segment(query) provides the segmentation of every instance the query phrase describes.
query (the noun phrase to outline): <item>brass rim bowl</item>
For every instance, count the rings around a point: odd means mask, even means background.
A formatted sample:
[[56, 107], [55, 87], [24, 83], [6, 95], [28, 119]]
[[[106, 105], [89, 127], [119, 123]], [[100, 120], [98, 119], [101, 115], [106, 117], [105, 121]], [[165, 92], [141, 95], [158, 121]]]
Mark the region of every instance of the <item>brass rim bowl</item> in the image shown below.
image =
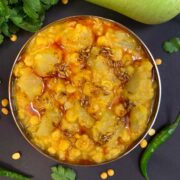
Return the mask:
[[[15, 122], [19, 130], [28, 143], [35, 149], [45, 156], [57, 162], [68, 165], [85, 166], [96, 166], [108, 163], [116, 160], [121, 158], [129, 153], [138, 146], [142, 139], [144, 139], [146, 135], [147, 135], [150, 128], [154, 125], [159, 109], [161, 98], [161, 82], [159, 72], [157, 66], [153, 57], [149, 49], [148, 48], [140, 38], [132, 31], [128, 28], [121, 24], [112, 20], [101, 17], [95, 16], [82, 15], [78, 16], [72, 16], [61, 19], [51, 23], [43, 28], [39, 31], [37, 32], [31, 37], [27, 41], [23, 46], [19, 52], [15, 60], [10, 73], [9, 84], [8, 89], [10, 104], [10, 108]], [[98, 18], [104, 21], [109, 21], [107, 22], [113, 23], [117, 25], [125, 30], [135, 38], [137, 42], [141, 45], [143, 49], [146, 53], [153, 66], [153, 72], [154, 80], [156, 81], [157, 85], [155, 94], [155, 98], [154, 98], [150, 117], [149, 117], [147, 129], [144, 132], [125, 152], [116, 158], [102, 163], [97, 164], [87, 165], [75, 164], [61, 161], [51, 156], [40, 149], [39, 147], [32, 143], [28, 137], [28, 135], [25, 130], [18, 118], [17, 111], [14, 101], [13, 96], [13, 86], [15, 78], [13, 74], [14, 66], [15, 68], [16, 63], [21, 55], [34, 37], [40, 32], [52, 25], [58, 22], [62, 22], [70, 19], [77, 18], [88, 18], [86, 17], [91, 17]]]

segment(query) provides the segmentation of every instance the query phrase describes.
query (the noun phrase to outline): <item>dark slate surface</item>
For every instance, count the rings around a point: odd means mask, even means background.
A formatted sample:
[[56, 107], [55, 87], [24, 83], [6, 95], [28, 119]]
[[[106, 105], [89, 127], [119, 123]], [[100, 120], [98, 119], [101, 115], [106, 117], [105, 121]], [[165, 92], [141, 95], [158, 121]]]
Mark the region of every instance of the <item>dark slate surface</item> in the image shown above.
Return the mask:
[[[167, 23], [155, 26], [145, 25], [134, 21], [117, 13], [80, 0], [76, 0], [65, 6], [59, 5], [51, 9], [47, 14], [45, 24], [47, 24], [61, 18], [73, 15], [96, 15], [112, 19], [121, 23], [133, 30], [144, 41], [151, 51], [155, 58], [159, 57], [163, 59], [163, 64], [159, 68], [162, 81], [162, 100], [160, 110], [155, 125], [155, 129], [159, 129], [165, 124], [172, 122], [175, 119], [176, 115], [180, 109], [180, 53], [177, 53], [170, 55], [162, 51], [161, 45], [164, 40], [176, 36], [180, 36], [180, 16], [179, 16]], [[34, 176], [33, 180], [50, 180], [50, 167], [56, 164], [55, 162], [45, 157], [31, 147], [22, 137], [14, 123], [11, 115], [5, 117], [1, 114], [0, 125], [0, 164], [8, 167], [17, 169], [23, 172]], [[180, 164], [180, 129], [179, 127], [171, 139], [157, 150], [153, 156], [149, 164], [149, 174], [152, 180], [180, 180], [180, 174], [179, 168]], [[112, 180], [143, 180], [138, 167], [138, 160], [142, 151], [140, 147], [138, 147], [128, 155], [112, 163], [96, 167], [72, 167], [77, 170], [78, 176], [77, 180], [99, 180], [99, 174], [109, 168], [115, 169], [116, 175], [110, 178]], [[23, 44], [31, 35], [31, 33], [23, 32], [18, 33], [18, 40], [16, 43], [12, 43], [7, 40], [0, 48], [0, 77], [3, 83], [0, 86], [0, 99], [8, 96], [8, 79], [13, 62], [18, 52]], [[11, 159], [11, 154], [16, 151], [22, 151], [22, 158], [16, 162]], [[8, 179], [0, 177], [0, 180]]]

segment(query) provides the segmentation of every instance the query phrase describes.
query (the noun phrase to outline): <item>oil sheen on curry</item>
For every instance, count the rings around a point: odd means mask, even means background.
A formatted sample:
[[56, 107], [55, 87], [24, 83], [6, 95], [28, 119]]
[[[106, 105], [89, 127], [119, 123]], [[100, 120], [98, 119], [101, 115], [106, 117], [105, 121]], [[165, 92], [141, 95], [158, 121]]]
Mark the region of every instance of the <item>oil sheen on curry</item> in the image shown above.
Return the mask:
[[49, 26], [37, 34], [30, 42], [21, 55], [16, 64], [13, 73], [15, 77], [15, 82], [13, 86], [13, 97], [17, 111], [19, 120], [28, 135], [30, 141], [42, 150], [42, 151], [60, 161], [75, 164], [97, 164], [114, 159], [127, 151], [127, 150], [146, 130], [155, 92], [155, 85], [152, 72], [153, 67], [146, 52], [135, 38], [120, 26], [111, 22], [99, 18], [91, 17], [85, 17], [83, 18], [72, 18], [68, 20], [57, 22]]

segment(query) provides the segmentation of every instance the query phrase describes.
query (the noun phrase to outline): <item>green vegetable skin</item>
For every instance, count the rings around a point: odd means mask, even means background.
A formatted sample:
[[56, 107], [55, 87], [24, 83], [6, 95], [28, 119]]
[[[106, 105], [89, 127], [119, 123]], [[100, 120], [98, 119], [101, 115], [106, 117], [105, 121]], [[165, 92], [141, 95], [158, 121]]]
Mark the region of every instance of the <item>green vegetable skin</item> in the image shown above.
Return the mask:
[[5, 169], [6, 168], [0, 168], [0, 177], [5, 176], [3, 177], [8, 177], [15, 180], [30, 180], [30, 178], [19, 173]]
[[147, 172], [147, 165], [149, 160], [156, 149], [162, 144], [168, 140], [175, 131], [178, 126], [178, 125], [180, 122], [180, 112], [177, 117], [175, 122], [162, 129], [151, 141], [148, 146], [145, 150], [141, 158], [140, 163], [140, 168], [142, 175], [146, 178], [144, 179], [149, 180], [149, 178]]
[[171, 19], [180, 13], [180, 0], [87, 0], [85, 1], [91, 2], [104, 7], [111, 9], [129, 17], [137, 21], [147, 24], [159, 24], [167, 21]]

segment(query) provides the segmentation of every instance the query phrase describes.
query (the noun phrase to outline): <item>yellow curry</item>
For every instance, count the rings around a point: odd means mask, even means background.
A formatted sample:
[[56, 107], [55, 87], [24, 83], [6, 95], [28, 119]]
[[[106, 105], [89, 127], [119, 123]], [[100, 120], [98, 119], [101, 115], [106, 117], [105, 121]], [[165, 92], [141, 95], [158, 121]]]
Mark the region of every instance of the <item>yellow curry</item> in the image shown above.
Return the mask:
[[18, 118], [28, 135], [32, 143], [51, 156], [61, 161], [77, 164], [97, 164], [114, 159], [125, 152], [146, 130], [155, 92], [155, 88], [152, 70], [153, 66], [150, 61], [149, 57], [139, 42], [133, 36], [120, 26], [111, 22], [99, 18], [91, 17], [85, 17], [83, 18], [72, 18], [68, 20], [57, 22], [49, 26], [37, 34], [30, 42], [19, 58], [15, 66], [13, 73], [15, 77], [15, 82], [13, 86], [13, 96], [18, 114]]

